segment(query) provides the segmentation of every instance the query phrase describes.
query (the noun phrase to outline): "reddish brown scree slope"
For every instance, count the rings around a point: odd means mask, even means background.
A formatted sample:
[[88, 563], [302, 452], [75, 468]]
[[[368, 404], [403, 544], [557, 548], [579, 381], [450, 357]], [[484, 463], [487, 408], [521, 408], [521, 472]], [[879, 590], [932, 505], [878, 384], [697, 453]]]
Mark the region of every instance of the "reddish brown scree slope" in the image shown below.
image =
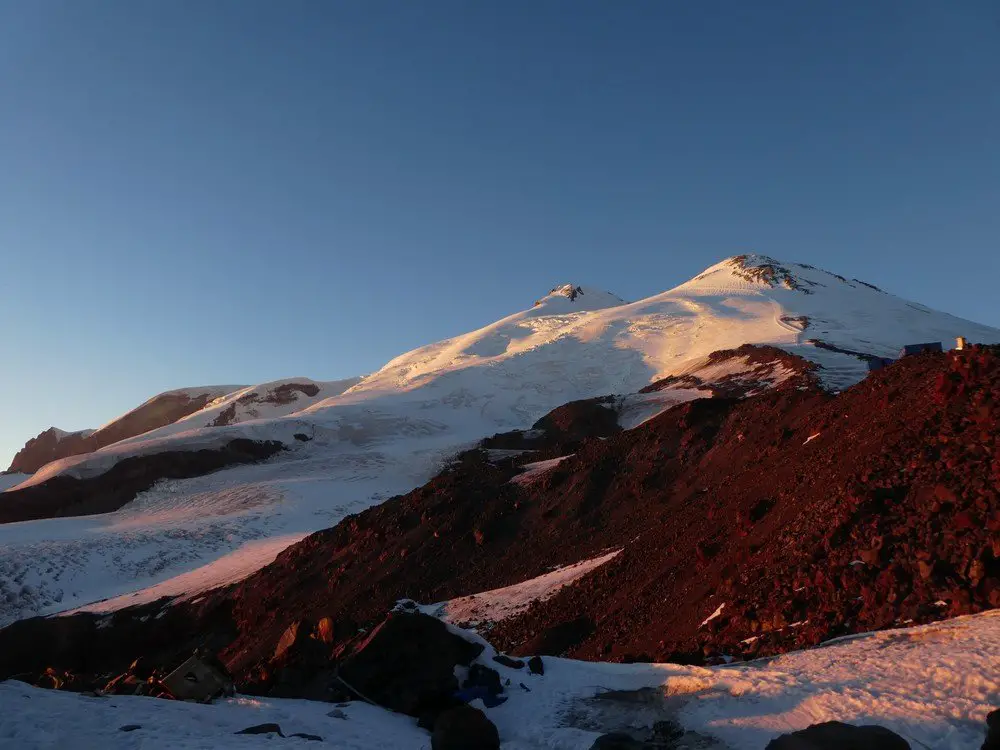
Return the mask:
[[[110, 626], [96, 629], [91, 618], [25, 621], [0, 632], [0, 676], [52, 666], [94, 671], [120, 669], [139, 654], [166, 663], [202, 639], [219, 646], [243, 687], [294, 694], [357, 629], [375, 624], [399, 597], [429, 602], [509, 584], [543, 573], [554, 564], [574, 562], [615, 546], [624, 550], [616, 559], [520, 617], [500, 624], [488, 634], [498, 645], [519, 652], [561, 653], [588, 659], [644, 659], [698, 661], [719, 655], [756, 656], [814, 644], [832, 636], [976, 611], [1000, 604], [1000, 516], [997, 498], [1000, 356], [981, 350], [908, 358], [835, 397], [814, 389], [787, 389], [743, 400], [709, 399], [679, 406], [636, 429], [582, 441], [575, 454], [538, 480], [522, 487], [507, 481], [517, 471], [510, 462], [496, 466], [475, 450], [425, 486], [307, 538], [241, 584], [169, 610], [163, 618], [138, 621], [148, 610], [118, 613]], [[333, 643], [325, 650], [310, 649], [310, 663], [295, 663], [295, 649], [272, 659], [279, 637], [294, 623], [305, 633], [324, 616], [332, 619]], [[554, 444], [531, 459], [566, 449]], [[722, 615], [700, 626], [723, 603]]]

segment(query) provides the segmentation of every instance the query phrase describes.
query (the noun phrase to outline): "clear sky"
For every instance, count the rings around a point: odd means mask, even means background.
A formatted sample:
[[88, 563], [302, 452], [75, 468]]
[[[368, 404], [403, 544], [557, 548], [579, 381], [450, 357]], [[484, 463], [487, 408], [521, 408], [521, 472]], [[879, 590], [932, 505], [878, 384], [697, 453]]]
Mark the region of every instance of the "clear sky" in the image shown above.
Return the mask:
[[670, 288], [725, 256], [753, 250], [871, 281], [905, 297], [986, 323], [1000, 326], [1000, 6], [994, 0], [762, 1], [586, 0], [0, 0], [0, 469], [27, 438], [54, 423], [67, 430], [96, 426], [161, 390], [195, 384], [257, 382], [298, 374], [326, 380], [370, 371], [409, 348], [477, 327], [525, 306], [558, 283], [593, 284], [632, 300]]

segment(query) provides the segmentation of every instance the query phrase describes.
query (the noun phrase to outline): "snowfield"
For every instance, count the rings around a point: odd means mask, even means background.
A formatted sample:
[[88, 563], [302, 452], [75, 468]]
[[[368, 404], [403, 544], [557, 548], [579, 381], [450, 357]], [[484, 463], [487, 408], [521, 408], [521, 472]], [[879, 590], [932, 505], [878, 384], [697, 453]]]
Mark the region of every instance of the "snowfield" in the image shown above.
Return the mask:
[[[295, 413], [321, 400], [339, 395], [362, 380], [358, 377], [335, 381], [322, 382], [303, 377], [281, 380], [227, 391], [198, 411], [171, 424], [153, 431], [158, 438], [221, 424], [235, 424], [258, 419], [271, 419]], [[119, 445], [145, 441], [150, 433], [121, 441]]]
[[[188, 595], [239, 580], [272, 561], [280, 551], [314, 530], [335, 525], [340, 519], [423, 482], [424, 476], [390, 453], [380, 451], [331, 453], [301, 450], [261, 464], [241, 466], [192, 479], [164, 481], [115, 513], [0, 525], [0, 626], [30, 616], [89, 606], [90, 611], [106, 611], [169, 596]], [[442, 460], [429, 455], [420, 465], [430, 471]]]
[[245, 386], [237, 385], [215, 385], [211, 386], [201, 386], [177, 389], [160, 393], [144, 402], [134, 409], [116, 418], [96, 429], [84, 431], [93, 435], [98, 435], [103, 432], [113, 429], [122, 422], [140, 413], [145, 409], [157, 402], [177, 396], [188, 399], [209, 398], [214, 400], [222, 398], [235, 391], [245, 388]]
[[[544, 677], [492, 663], [490, 647], [480, 658], [511, 680], [507, 703], [488, 709], [473, 701], [497, 725], [504, 750], [588, 750], [599, 734], [615, 731], [637, 732], [657, 721], [671, 719], [702, 740], [698, 747], [737, 750], [762, 750], [770, 738], [830, 719], [856, 724], [879, 723], [904, 737], [914, 750], [978, 750], [985, 736], [985, 716], [1000, 700], [1000, 682], [994, 666], [1000, 662], [1000, 612], [991, 612], [925, 626], [856, 636], [810, 650], [735, 666], [704, 668], [664, 664], [605, 664], [546, 658]], [[60, 747], [100, 750], [144, 748], [260, 748], [296, 742], [271, 736], [233, 735], [241, 729], [265, 722], [277, 722], [285, 733], [304, 732], [323, 737], [323, 745], [353, 750], [389, 747], [401, 750], [427, 750], [430, 734], [416, 727], [416, 720], [359, 702], [336, 707], [328, 703], [267, 698], [238, 697], [206, 705], [125, 696], [93, 697], [34, 688], [15, 681], [0, 682], [0, 747], [45, 750]], [[119, 728], [130, 724], [140, 727], [126, 733]]]
[[514, 585], [457, 598], [435, 604], [419, 606], [421, 611], [451, 624], [464, 626], [471, 625], [478, 631], [488, 630], [489, 626], [523, 612], [533, 603], [547, 600], [563, 588], [616, 557], [621, 551], [619, 549], [599, 557], [560, 567], [550, 572]]
[[821, 364], [820, 376], [835, 389], [863, 378], [866, 365], [855, 357], [809, 344], [813, 337], [843, 349], [890, 357], [904, 344], [965, 336], [971, 341], [1000, 342], [1000, 331], [947, 315], [817, 269], [751, 256], [725, 260], [677, 288], [628, 305], [607, 292], [569, 285], [555, 289], [531, 307], [478, 330], [404, 353], [365, 378], [331, 382], [294, 378], [224, 393], [202, 410], [165, 427], [107, 446], [96, 452], [52, 462], [18, 485], [29, 486], [58, 475], [87, 477], [99, 475], [125, 457], [167, 451], [218, 447], [237, 437], [280, 441], [291, 449], [262, 464], [227, 469], [199, 478], [161, 483], [116, 513], [80, 518], [35, 521], [0, 526], [0, 624], [31, 615], [79, 608], [105, 599], [109, 607], [237, 580], [263, 564], [283, 545], [430, 479], [454, 453], [495, 432], [528, 427], [551, 409], [572, 400], [618, 393], [624, 427], [632, 427], [679, 402], [707, 395], [702, 389], [675, 389], [628, 396], [663, 376], [718, 370], [715, 376], [733, 375], [739, 362], [710, 365], [708, 354], [747, 343], [772, 344]]

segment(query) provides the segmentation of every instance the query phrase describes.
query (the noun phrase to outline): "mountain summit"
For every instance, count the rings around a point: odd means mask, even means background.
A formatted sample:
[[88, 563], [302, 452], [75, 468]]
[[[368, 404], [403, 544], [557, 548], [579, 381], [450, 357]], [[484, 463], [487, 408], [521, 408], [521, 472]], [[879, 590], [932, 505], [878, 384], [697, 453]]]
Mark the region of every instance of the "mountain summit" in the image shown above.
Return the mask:
[[[585, 287], [572, 284], [563, 284], [552, 289], [547, 295], [535, 302], [534, 307], [543, 309], [546, 314], [554, 314], [558, 312], [579, 312], [603, 309], [620, 305], [626, 302], [612, 293], [589, 287]], [[567, 305], [567, 301], [572, 304]]]
[[[794, 389], [816, 380], [829, 390], [842, 390], [866, 376], [866, 357], [893, 357], [906, 344], [966, 337], [970, 342], [1000, 343], [1000, 331], [933, 310], [840, 275], [758, 254], [729, 257], [673, 289], [630, 303], [591, 287], [574, 284], [558, 286], [536, 304], [478, 329], [405, 352], [368, 376], [331, 382], [294, 378], [201, 394], [203, 404], [184, 403], [184, 414], [133, 432], [89, 452], [52, 461], [1, 495], [0, 510], [14, 508], [7, 521], [79, 514], [96, 492], [115, 501], [101, 507], [118, 513], [78, 518], [72, 535], [55, 525], [0, 525], [0, 622], [130, 593], [153, 597], [186, 593], [238, 579], [259, 568], [301, 537], [428, 481], [464, 449], [493, 434], [532, 427], [541, 417], [569, 402], [606, 397], [619, 427], [628, 429], [681, 402], [708, 396], [759, 393], [782, 383]], [[28, 560], [31, 588], [4, 584], [2, 570]]]
[[[421, 347], [396, 357], [370, 376], [325, 384], [299, 378], [246, 388], [224, 403], [218, 400], [171, 423], [101, 448], [99, 452], [53, 462], [31, 480], [35, 484], [59, 473], [100, 473], [123, 457], [140, 452], [209, 447], [238, 437], [294, 443], [293, 434], [315, 434], [342, 448], [418, 436], [424, 446], [445, 451], [494, 431], [524, 427], [562, 403], [604, 395], [633, 393], [663, 378], [688, 374], [715, 351], [736, 349], [747, 344], [774, 346], [817, 364], [819, 380], [835, 391], [859, 381], [867, 371], [864, 357], [893, 357], [905, 343], [953, 340], [960, 334], [972, 342], [1000, 342], [1000, 331], [930, 309], [884, 292], [869, 284], [802, 264], [780, 261], [761, 254], [728, 257], [672, 290], [630, 303], [599, 289], [571, 284], [559, 285], [532, 306], [479, 329]], [[274, 389], [288, 389], [288, 398], [273, 398]], [[356, 425], [344, 444], [346, 424]]]

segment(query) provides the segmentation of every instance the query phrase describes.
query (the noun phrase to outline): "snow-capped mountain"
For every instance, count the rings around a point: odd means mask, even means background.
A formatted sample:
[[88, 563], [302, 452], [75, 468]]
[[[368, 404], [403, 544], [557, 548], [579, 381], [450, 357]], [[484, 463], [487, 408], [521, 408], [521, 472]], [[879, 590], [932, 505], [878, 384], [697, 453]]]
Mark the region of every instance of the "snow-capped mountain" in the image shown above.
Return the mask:
[[49, 428], [27, 442], [23, 449], [16, 454], [9, 468], [12, 473], [32, 473], [51, 461], [70, 456], [95, 451], [105, 446], [171, 423], [201, 409], [214, 400], [242, 387], [233, 385], [220, 385], [177, 389], [158, 394], [137, 407], [98, 428], [72, 432], [67, 432], [55, 427]]
[[[235, 388], [216, 398], [198, 410], [156, 430], [156, 436], [160, 437], [202, 428], [229, 426], [255, 420], [277, 418], [298, 412], [317, 402], [339, 395], [362, 380], [358, 377], [335, 381], [316, 381], [303, 377], [297, 377], [246, 387]], [[141, 435], [131, 439], [140, 440], [145, 438]]]
[[[847, 352], [892, 358], [904, 344], [927, 341], [951, 342], [961, 334], [973, 342], [1000, 342], [1000, 331], [918, 305], [866, 284], [808, 266], [752, 255], [728, 258], [674, 289], [630, 304], [611, 294], [573, 285], [559, 286], [532, 306], [483, 328], [406, 352], [368, 377], [323, 385], [302, 378], [283, 382], [295, 400], [274, 397], [276, 383], [249, 388], [175, 423], [103, 449], [100, 455], [74, 457], [49, 465], [32, 480], [36, 483], [66, 471], [75, 476], [98, 473], [122, 456], [189, 445], [203, 447], [238, 436], [291, 442], [294, 432], [315, 435], [334, 443], [369, 444], [413, 437], [451, 447], [492, 432], [524, 426], [561, 403], [600, 395], [632, 393], [659, 379], [689, 371], [715, 351], [751, 344], [771, 344], [820, 364], [819, 378], [835, 390], [859, 381], [867, 371], [864, 360]], [[300, 382], [308, 391], [291, 387]]]
[[360, 381], [358, 377], [338, 381], [322, 382], [300, 377], [270, 382], [250, 387], [239, 385], [202, 386], [177, 389], [158, 394], [137, 407], [96, 429], [68, 432], [55, 427], [49, 428], [27, 442], [24, 448], [16, 454], [9, 469], [10, 474], [31, 474], [50, 462], [71, 456], [94, 452], [106, 446], [128, 440], [154, 430], [163, 435], [200, 428], [236, 424], [255, 419], [280, 417], [298, 411], [315, 402], [339, 394]]
[[[328, 384], [297, 378], [220, 394], [188, 416], [85, 454], [53, 461], [12, 491], [40, 484], [56, 476], [84, 478], [100, 475], [124, 458], [156, 452], [220, 447], [236, 438], [282, 441], [290, 450], [266, 463], [229, 469], [199, 478], [162, 482], [114, 514], [0, 527], [0, 589], [10, 593], [6, 605], [0, 595], [0, 622], [39, 611], [48, 612], [146, 588], [141, 597], [190, 592], [236, 579], [267, 563], [285, 546], [354, 512], [426, 481], [458, 450], [496, 432], [527, 427], [550, 410], [569, 401], [610, 394], [631, 394], [658, 380], [719, 367], [708, 355], [748, 344], [770, 344], [819, 364], [818, 377], [835, 390], [862, 379], [866, 362], [847, 352], [891, 358], [906, 343], [950, 340], [962, 334], [972, 342], [1000, 342], [1000, 331], [917, 305], [866, 284], [800, 264], [782, 263], [763, 256], [739, 256], [725, 260], [676, 288], [630, 304], [599, 290], [567, 284], [556, 288], [532, 306], [485, 327], [402, 354], [368, 377]], [[706, 394], [690, 388], [682, 394], [655, 397], [660, 407]], [[109, 547], [121, 551], [114, 565], [104, 556]], [[644, 410], [630, 424], [649, 417]]]
[[96, 449], [87, 439], [96, 431], [92, 429], [69, 432], [56, 427], [50, 427], [27, 441], [23, 448], [15, 454], [8, 470], [11, 473], [31, 473], [52, 460], [87, 452]]

